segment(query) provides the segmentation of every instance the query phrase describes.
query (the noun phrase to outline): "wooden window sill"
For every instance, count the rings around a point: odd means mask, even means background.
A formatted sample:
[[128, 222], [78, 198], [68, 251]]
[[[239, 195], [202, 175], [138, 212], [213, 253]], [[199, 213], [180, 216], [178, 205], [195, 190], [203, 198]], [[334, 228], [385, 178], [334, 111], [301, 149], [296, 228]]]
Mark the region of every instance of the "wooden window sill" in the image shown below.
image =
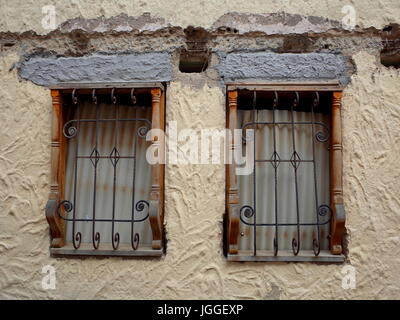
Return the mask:
[[92, 244], [86, 244], [82, 243], [79, 249], [75, 249], [72, 245], [67, 245], [61, 248], [50, 248], [50, 253], [52, 257], [63, 257], [84, 256], [107, 257], [160, 257], [164, 254], [162, 249], [152, 249], [151, 246], [140, 246], [137, 250], [133, 250], [131, 246], [127, 245], [121, 245], [117, 250], [113, 250], [111, 246], [106, 244], [101, 245], [99, 249], [93, 249]]
[[257, 256], [254, 256], [252, 250], [243, 250], [236, 254], [228, 254], [227, 259], [228, 261], [245, 262], [307, 262], [330, 263], [342, 263], [345, 261], [345, 257], [343, 254], [337, 255], [333, 255], [327, 250], [322, 250], [318, 256], [315, 256], [313, 250], [301, 250], [297, 256], [294, 256], [292, 251], [289, 250], [285, 251], [279, 251], [277, 256], [274, 256], [273, 251], [265, 250], [257, 250]]

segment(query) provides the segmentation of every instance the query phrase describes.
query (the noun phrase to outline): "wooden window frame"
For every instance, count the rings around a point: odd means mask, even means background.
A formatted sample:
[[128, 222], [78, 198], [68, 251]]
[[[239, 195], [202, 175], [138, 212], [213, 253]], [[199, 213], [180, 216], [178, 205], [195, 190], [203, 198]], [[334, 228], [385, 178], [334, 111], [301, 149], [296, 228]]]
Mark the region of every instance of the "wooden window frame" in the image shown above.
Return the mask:
[[[165, 161], [152, 165], [151, 182], [151, 188], [149, 206], [149, 217], [152, 234], [152, 241], [151, 250], [126, 250], [76, 249], [66, 246], [66, 234], [65, 230], [66, 226], [65, 221], [59, 217], [57, 210], [59, 203], [63, 200], [64, 194], [67, 143], [63, 133], [63, 127], [66, 121], [64, 117], [63, 92], [75, 89], [79, 90], [104, 89], [130, 89], [150, 91], [152, 98], [152, 125], [151, 129], [160, 129], [165, 131], [165, 86], [161, 83], [113, 83], [99, 84], [65, 83], [50, 88], [51, 98], [52, 98], [51, 153], [50, 190], [45, 210], [45, 215], [50, 228], [51, 241], [50, 248], [51, 256], [79, 255], [77, 256], [162, 256], [164, 249], [163, 239], [164, 231], [164, 191]], [[165, 157], [164, 143], [154, 134], [152, 137], [151, 143], [161, 151], [160, 160]]]
[[[343, 247], [343, 239], [345, 232], [345, 222], [346, 218], [343, 200], [342, 129], [341, 117], [342, 95], [342, 88], [338, 82], [333, 82], [307, 83], [233, 83], [227, 85], [227, 106], [226, 111], [227, 127], [231, 132], [232, 139], [234, 139], [234, 129], [237, 128], [238, 114], [238, 90], [244, 89], [248, 90], [267, 91], [327, 91], [332, 92], [331, 117], [331, 145], [329, 153], [330, 161], [329, 173], [330, 177], [330, 206], [332, 210], [331, 225], [329, 239], [330, 255], [321, 254], [318, 256], [301, 256], [303, 255], [289, 257], [275, 256], [250, 256], [240, 255], [238, 244], [240, 225], [239, 200], [236, 173], [236, 166], [234, 162], [226, 165], [226, 248], [228, 261], [286, 261], [344, 262]], [[230, 146], [231, 152], [236, 148], [236, 144], [241, 143], [233, 140]]]

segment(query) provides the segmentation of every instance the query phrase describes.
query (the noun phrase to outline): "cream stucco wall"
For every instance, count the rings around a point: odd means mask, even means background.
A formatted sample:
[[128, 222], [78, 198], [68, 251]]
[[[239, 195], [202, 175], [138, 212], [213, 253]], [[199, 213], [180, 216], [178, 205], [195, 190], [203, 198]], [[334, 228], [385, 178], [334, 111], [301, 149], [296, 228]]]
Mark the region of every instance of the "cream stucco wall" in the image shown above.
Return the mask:
[[[138, 299], [211, 298], [303, 299], [362, 298], [373, 299], [400, 298], [400, 163], [398, 159], [400, 152], [400, 71], [381, 66], [376, 55], [361, 51], [353, 55], [356, 71], [344, 92], [343, 103], [344, 171], [344, 191], [348, 233], [348, 263], [357, 269], [357, 289], [347, 290], [342, 289], [342, 265], [322, 265], [306, 263], [228, 263], [222, 255], [222, 219], [224, 211], [224, 167], [220, 165], [169, 165], [166, 169], [166, 227], [168, 243], [167, 254], [159, 260], [109, 258], [99, 259], [57, 259], [49, 257], [49, 242], [48, 227], [44, 214], [49, 188], [50, 150], [49, 146], [51, 100], [47, 89], [19, 79], [13, 64], [20, 60], [19, 52], [12, 49], [0, 55], [0, 298], [85, 298]], [[340, 8], [346, 1], [310, 1], [305, 3], [274, 1], [267, 5], [265, 1], [182, 2], [132, 1], [122, 1], [117, 6], [103, 0], [99, 6], [92, 1], [57, 2], [61, 19], [83, 16], [114, 15], [124, 11], [134, 15], [147, 11], [165, 18], [174, 25], [185, 25], [191, 23], [207, 27], [222, 14], [229, 11], [260, 12], [273, 12], [278, 10], [341, 19]], [[169, 86], [167, 104], [167, 121], [177, 120], [180, 127], [205, 128], [225, 128], [225, 94], [222, 88], [211, 81], [205, 81], [201, 75], [179, 75]], [[18, 32], [32, 29], [40, 33], [39, 4], [31, 5], [25, 1], [1, 1], [2, 11], [7, 13], [0, 20], [0, 30]], [[380, 27], [389, 22], [399, 22], [400, 10], [398, 0], [379, 1], [376, 10], [371, 10], [371, 1], [354, 1], [361, 25]], [[56, 290], [43, 290], [41, 286], [41, 268], [48, 263], [56, 268], [57, 286]]]
[[380, 28], [389, 23], [399, 19], [400, 3], [396, 0], [382, 0], [378, 1], [362, 0], [337, 0], [333, 1], [325, 0], [320, 1], [312, 0], [297, 1], [289, 0], [273, 0], [269, 1], [255, 0], [243, 1], [239, 0], [197, 1], [192, 0], [188, 1], [172, 0], [168, 1], [150, 0], [121, 0], [117, 1], [95, 0], [84, 1], [80, 0], [65, 1], [61, 0], [0, 0], [2, 16], [0, 23], [0, 31], [21, 32], [31, 30], [41, 33], [46, 33], [41, 24], [42, 16], [42, 6], [51, 4], [55, 5], [57, 12], [57, 24], [75, 17], [94, 18], [101, 16], [109, 17], [124, 13], [133, 16], [140, 15], [145, 12], [150, 12], [153, 16], [161, 17], [173, 25], [184, 27], [191, 25], [209, 27], [222, 15], [229, 12], [259, 13], [282, 12], [296, 14], [320, 16], [340, 21], [345, 14], [341, 12], [344, 5], [351, 5], [356, 9], [357, 17], [357, 24], [366, 28], [372, 26]]

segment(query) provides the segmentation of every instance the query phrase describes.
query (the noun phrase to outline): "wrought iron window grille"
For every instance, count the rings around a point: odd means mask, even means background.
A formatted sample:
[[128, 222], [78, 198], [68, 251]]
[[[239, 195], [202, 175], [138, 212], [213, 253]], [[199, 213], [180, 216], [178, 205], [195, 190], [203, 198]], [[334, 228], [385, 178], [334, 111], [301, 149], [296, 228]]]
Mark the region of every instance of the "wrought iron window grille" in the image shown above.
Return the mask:
[[[52, 89], [53, 105], [52, 178], [51, 190], [46, 208], [46, 217], [49, 223], [52, 237], [51, 250], [52, 254], [103, 255], [117, 255], [121, 254], [120, 244], [121, 236], [115, 225], [125, 224], [130, 226], [130, 250], [125, 246], [121, 255], [142, 255], [144, 250], [140, 250], [140, 233], [134, 230], [137, 224], [147, 221], [151, 227], [152, 239], [151, 246], [144, 255], [162, 255], [163, 183], [163, 164], [152, 165], [150, 181], [146, 182], [151, 188], [148, 199], [139, 199], [135, 191], [135, 185], [137, 178], [138, 139], [146, 140], [146, 136], [149, 130], [155, 128], [164, 129], [164, 98], [163, 85], [156, 87], [135, 87], [129, 88], [125, 86], [108, 88], [102, 87], [88, 88]], [[118, 193], [117, 170], [121, 162], [126, 160], [132, 161], [131, 201], [130, 218], [119, 218], [116, 214], [116, 197]], [[107, 160], [111, 166], [111, 180], [109, 184], [112, 195], [112, 209], [105, 218], [96, 216], [97, 208], [99, 164]], [[86, 202], [91, 202], [91, 213], [82, 214], [78, 215], [77, 196], [79, 161], [89, 161], [93, 172], [93, 187]], [[72, 199], [65, 200], [65, 179], [67, 144], [74, 139], [73, 152], [73, 174]], [[129, 104], [134, 108], [144, 101], [151, 110], [151, 119], [138, 117], [125, 117], [120, 114], [120, 99], [126, 106], [129, 96]], [[132, 154], [125, 154], [118, 148], [120, 125], [135, 122], [135, 132], [129, 132], [133, 150]], [[89, 154], [80, 153], [80, 141], [81, 129], [82, 125], [92, 125], [94, 133], [94, 144]], [[100, 137], [100, 125], [109, 125], [113, 132], [111, 151], [107, 154], [102, 153], [99, 141]], [[110, 235], [112, 250], [101, 250], [102, 235], [96, 227], [97, 223], [110, 224]], [[77, 230], [76, 223], [91, 223], [91, 249], [86, 245], [81, 251], [82, 237], [82, 231]], [[85, 97], [87, 103], [88, 96], [95, 110], [95, 117], [82, 117], [83, 106], [80, 100]], [[99, 102], [108, 103], [113, 110], [113, 117], [101, 117], [99, 110]], [[69, 223], [73, 248], [68, 248], [66, 228]], [[159, 139], [152, 136], [150, 143], [154, 143]], [[70, 119], [66, 118], [67, 113], [76, 115]]]
[[[242, 142], [246, 144], [246, 129], [254, 129], [254, 170], [252, 174], [252, 203], [242, 203], [239, 198], [238, 178], [235, 174], [235, 164], [227, 164], [227, 188], [226, 247], [229, 260], [240, 261], [302, 261], [303, 258], [296, 258], [299, 254], [301, 246], [302, 232], [303, 227], [314, 227], [312, 246], [313, 254], [317, 259], [321, 252], [321, 227], [330, 224], [329, 243], [331, 254], [341, 255], [344, 226], [344, 214], [342, 198], [341, 167], [340, 96], [340, 92], [313, 91], [308, 87], [303, 91], [289, 91], [286, 86], [282, 91], [277, 84], [277, 90], [263, 90], [254, 85], [250, 91], [243, 85], [241, 90], [237, 90], [238, 85], [228, 88], [228, 108], [227, 117], [228, 126], [231, 130], [241, 127], [244, 137]], [[286, 182], [278, 180], [280, 165], [287, 163], [292, 167], [295, 195], [295, 222], [282, 221], [282, 213], [278, 203], [278, 185]], [[314, 221], [304, 221], [304, 217], [300, 217], [299, 202], [299, 192], [298, 169], [303, 164], [312, 165], [312, 189], [307, 192], [314, 192]], [[271, 164], [273, 172], [273, 212], [259, 212], [257, 194], [257, 164]], [[330, 203], [320, 203], [318, 192], [321, 192], [317, 177], [316, 143], [326, 144], [326, 148], [330, 154]], [[296, 130], [298, 126], [311, 128], [309, 138], [312, 148], [311, 159], [304, 159], [300, 156], [296, 144]], [[266, 126], [272, 137], [272, 151], [270, 157], [258, 158], [256, 149], [262, 141], [257, 142], [257, 130]], [[295, 235], [291, 240], [291, 250], [294, 258], [285, 259], [282, 255], [287, 255], [287, 250], [280, 255], [279, 235], [283, 227], [295, 228]], [[277, 127], [288, 126], [290, 134], [285, 142], [290, 150], [290, 157], [284, 159], [277, 149]], [[252, 228], [252, 253], [240, 251], [239, 238], [245, 235], [240, 231], [243, 225]], [[260, 251], [257, 244], [264, 232], [259, 229], [271, 229], [273, 234], [272, 253], [268, 254], [264, 249]], [[242, 109], [252, 113], [252, 121], [246, 121], [240, 126], [238, 122], [238, 109]], [[331, 128], [323, 122], [315, 120], [315, 111], [331, 114]], [[267, 109], [272, 113], [272, 121], [261, 121], [258, 117], [258, 110]], [[310, 121], [296, 121], [294, 113], [298, 111], [305, 111], [309, 113]], [[277, 114], [283, 109], [291, 116], [288, 121], [277, 120]], [[264, 216], [269, 215], [273, 222], [264, 223], [258, 222], [257, 214]], [[301, 99], [303, 95], [307, 95], [307, 100], [300, 105]], [[280, 96], [284, 96], [285, 104], [279, 104]], [[260, 104], [257, 98], [259, 92], [263, 97]], [[272, 95], [272, 99], [265, 99], [266, 95]], [[321, 105], [321, 93], [325, 99]], [[232, 148], [239, 142], [233, 141]], [[328, 257], [327, 261], [335, 261]], [[307, 258], [306, 261], [314, 261]]]

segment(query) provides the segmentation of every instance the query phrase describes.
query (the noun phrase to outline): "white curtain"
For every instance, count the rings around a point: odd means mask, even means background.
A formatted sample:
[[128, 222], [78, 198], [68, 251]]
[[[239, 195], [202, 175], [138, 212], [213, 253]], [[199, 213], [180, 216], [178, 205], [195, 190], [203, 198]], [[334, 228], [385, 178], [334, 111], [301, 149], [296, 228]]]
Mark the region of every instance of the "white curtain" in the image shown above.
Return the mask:
[[[275, 196], [277, 196], [278, 223], [297, 223], [296, 194], [294, 169], [291, 163], [281, 161], [277, 168], [277, 194], [275, 195], [275, 175], [274, 168], [270, 162], [262, 162], [256, 163], [256, 217], [257, 223], [275, 223]], [[315, 155], [318, 205], [329, 205], [329, 159], [328, 142], [320, 142], [312, 136], [312, 125], [295, 125], [295, 142], [296, 150], [301, 160], [312, 160], [313, 156], [312, 146], [313, 142], [315, 146]], [[317, 223], [316, 211], [314, 177], [314, 171], [312, 162], [301, 162], [297, 171], [298, 197], [298, 204], [300, 223]], [[259, 125], [256, 129], [256, 159], [271, 159], [273, 151], [273, 125]], [[293, 154], [292, 130], [290, 124], [276, 125], [276, 150], [281, 160], [290, 160]], [[238, 176], [239, 200], [240, 207], [247, 205], [254, 207], [253, 191], [253, 174], [246, 176]], [[257, 245], [257, 250], [273, 250], [273, 243], [275, 235], [275, 226], [261, 226], [256, 229]], [[279, 250], [292, 250], [292, 238], [297, 239], [297, 226], [279, 226], [278, 231], [278, 242]], [[253, 250], [254, 227], [240, 222], [239, 250]], [[313, 240], [317, 234], [317, 226], [300, 226], [300, 250], [313, 250]], [[253, 122], [253, 111], [239, 110], [238, 117], [238, 124], [241, 128], [245, 123]], [[328, 249], [329, 224], [320, 226], [321, 250]], [[256, 115], [256, 122], [272, 122], [273, 110], [257, 110]], [[275, 110], [275, 122], [291, 122], [291, 111], [282, 110]], [[294, 122], [311, 122], [311, 112], [294, 112]], [[319, 113], [315, 113], [315, 122], [325, 123], [329, 129], [329, 116]], [[315, 125], [315, 133], [320, 132], [327, 135], [327, 131], [322, 125]], [[330, 214], [328, 213], [324, 216], [320, 216], [320, 223], [328, 221]], [[247, 218], [243, 219], [252, 225], [253, 217]], [[255, 128], [253, 125], [247, 128]]]
[[[115, 206], [115, 219], [131, 219], [132, 213], [133, 194], [135, 203], [141, 200], [149, 201], [151, 185], [151, 168], [146, 159], [145, 155], [149, 142], [138, 136], [137, 129], [146, 125], [146, 121], [119, 121], [117, 131], [118, 141], [116, 147], [121, 157], [134, 155], [134, 146], [136, 141], [136, 156], [135, 183], [133, 189], [134, 159], [120, 158], [117, 163], [116, 171]], [[78, 155], [83, 156], [90, 156], [95, 145], [95, 122], [81, 122], [78, 136], [68, 139], [65, 198], [75, 206], [76, 219], [92, 219], [93, 213], [94, 181], [94, 167], [90, 159], [78, 159], [78, 163], [76, 187], [76, 202], [74, 202], [74, 180], [76, 145], [77, 139], [79, 139], [79, 148]], [[98, 160], [97, 171], [95, 213], [97, 219], [111, 219], [113, 207], [113, 190], [114, 168], [109, 158], [103, 158]], [[98, 122], [98, 144], [97, 148], [99, 155], [108, 157], [111, 153], [114, 147], [116, 128], [114, 121]], [[151, 107], [136, 107], [119, 105], [119, 118], [144, 118], [151, 121]], [[152, 239], [149, 218], [144, 221], [134, 223], [134, 232], [139, 233], [140, 239], [139, 247], [150, 245]], [[111, 222], [95, 222], [96, 232], [100, 233], [100, 249], [104, 248], [109, 249], [111, 241]], [[87, 244], [91, 249], [92, 237], [92, 222], [75, 222], [75, 231], [82, 233], [82, 245]], [[115, 232], [120, 233], [120, 244], [131, 244], [131, 222], [115, 222]], [[96, 115], [95, 104], [84, 101], [80, 106], [81, 114], [80, 119], [95, 119]], [[115, 119], [115, 107], [110, 104], [98, 104], [99, 118], [108, 119]], [[72, 243], [72, 221], [67, 221], [67, 242]], [[146, 215], [148, 211], [147, 207], [141, 212], [135, 210], [135, 219], [140, 219]], [[68, 218], [72, 218], [73, 212], [68, 213]], [[75, 111], [74, 120], [78, 116]]]

